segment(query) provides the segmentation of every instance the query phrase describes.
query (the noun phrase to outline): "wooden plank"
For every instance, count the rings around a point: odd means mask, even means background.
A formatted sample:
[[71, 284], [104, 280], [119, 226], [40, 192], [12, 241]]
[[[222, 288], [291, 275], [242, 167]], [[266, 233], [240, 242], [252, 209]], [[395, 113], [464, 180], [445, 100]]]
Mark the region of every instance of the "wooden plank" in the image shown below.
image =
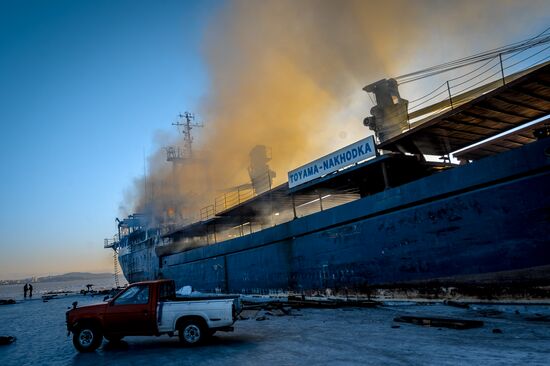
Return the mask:
[[[502, 124], [513, 127], [517, 125], [518, 124], [514, 123], [500, 119], [492, 117], [481, 115], [477, 113], [470, 111], [463, 111], [462, 113], [465, 115], [473, 117], [483, 121], [488, 121], [493, 122], [497, 124]], [[505, 130], [507, 128], [503, 128], [502, 127], [501, 132]]]
[[507, 118], [508, 122], [512, 123], [516, 125], [520, 124], [524, 121], [532, 119], [532, 117], [521, 116], [493, 108], [488, 107], [479, 105], [475, 106], [478, 111], [482, 111], [486, 113], [491, 117], [495, 119], [500, 119]]
[[[483, 129], [488, 130], [492, 132], [498, 133], [502, 132], [502, 129], [487, 126], [482, 124], [484, 122], [476, 123], [468, 122], [463, 120], [459, 120], [455, 119], [459, 116], [455, 116], [451, 118], [446, 119], [454, 124], [458, 124], [468, 126], [479, 129]], [[473, 118], [468, 118], [471, 119]], [[488, 134], [483, 134], [486, 135]]]
[[549, 96], [544, 94], [541, 94], [528, 88], [520, 86], [517, 86], [515, 89], [524, 94], [530, 97], [538, 99], [546, 103], [550, 102], [549, 101]]
[[507, 97], [500, 95], [502, 96], [496, 96], [493, 98], [509, 104], [512, 105], [532, 110], [539, 113], [547, 113], [547, 111], [537, 106], [534, 106], [533, 103], [529, 104], [523, 102], [516, 99], [512, 100]]
[[486, 138], [487, 135], [482, 133], [478, 133], [470, 130], [453, 128], [448, 125], [440, 125], [433, 129], [434, 130], [438, 130], [438, 129], [450, 132], [451, 134], [447, 136], [451, 137], [458, 136], [462, 136], [462, 134], [471, 135], [475, 136], [476, 139], [480, 137]]
[[[524, 114], [516, 112], [514, 109], [517, 109], [517, 106], [511, 106], [508, 104], [499, 101], [495, 98], [491, 98], [493, 99], [489, 100], [482, 104], [487, 108], [495, 111], [500, 113], [509, 115], [525, 119], [531, 119], [538, 116], [538, 112], [533, 115], [532, 116], [533, 112], [530, 112], [528, 116], [525, 110]], [[499, 103], [501, 105], [495, 105]]]
[[399, 316], [393, 319], [397, 322], [402, 322], [425, 326], [430, 327], [442, 327], [461, 330], [468, 329], [483, 327], [484, 323], [483, 321], [466, 319], [452, 318], [437, 317], [415, 316]]

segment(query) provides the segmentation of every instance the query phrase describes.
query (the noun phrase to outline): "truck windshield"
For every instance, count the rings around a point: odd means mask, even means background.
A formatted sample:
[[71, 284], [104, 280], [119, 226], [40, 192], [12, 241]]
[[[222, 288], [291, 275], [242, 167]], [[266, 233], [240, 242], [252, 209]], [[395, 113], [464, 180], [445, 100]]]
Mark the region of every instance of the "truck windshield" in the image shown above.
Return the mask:
[[124, 292], [116, 299], [114, 303], [115, 305], [136, 304], [147, 304], [149, 299], [149, 285], [137, 285], [129, 288]]

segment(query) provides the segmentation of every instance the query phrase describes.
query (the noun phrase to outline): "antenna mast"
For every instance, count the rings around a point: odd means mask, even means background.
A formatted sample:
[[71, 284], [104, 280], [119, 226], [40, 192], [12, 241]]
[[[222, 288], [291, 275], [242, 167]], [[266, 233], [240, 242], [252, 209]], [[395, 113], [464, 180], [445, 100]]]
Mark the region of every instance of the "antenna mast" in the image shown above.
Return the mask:
[[192, 145], [193, 139], [191, 132], [193, 127], [203, 127], [203, 125], [199, 123], [195, 122], [195, 114], [188, 112], [184, 112], [184, 114], [178, 114], [179, 119], [174, 123], [171, 124], [177, 127], [179, 131], [183, 134], [183, 147], [177, 146], [170, 146], [166, 148], [167, 152], [167, 161], [174, 163], [182, 162], [187, 159], [192, 159], [193, 155]]

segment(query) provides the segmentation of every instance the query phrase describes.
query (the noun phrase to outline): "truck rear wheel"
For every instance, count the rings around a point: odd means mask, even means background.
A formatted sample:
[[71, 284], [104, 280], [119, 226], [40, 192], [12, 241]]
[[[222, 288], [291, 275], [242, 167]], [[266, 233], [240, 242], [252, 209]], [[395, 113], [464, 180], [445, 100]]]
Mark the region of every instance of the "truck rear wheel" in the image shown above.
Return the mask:
[[192, 346], [200, 344], [206, 337], [207, 333], [207, 330], [205, 326], [201, 321], [193, 319], [194, 320], [187, 320], [183, 322], [178, 329], [180, 342], [184, 345], [188, 346]]
[[74, 331], [73, 336], [73, 343], [76, 349], [81, 352], [91, 352], [96, 350], [101, 344], [103, 337], [99, 328], [91, 324], [85, 324], [80, 326]]

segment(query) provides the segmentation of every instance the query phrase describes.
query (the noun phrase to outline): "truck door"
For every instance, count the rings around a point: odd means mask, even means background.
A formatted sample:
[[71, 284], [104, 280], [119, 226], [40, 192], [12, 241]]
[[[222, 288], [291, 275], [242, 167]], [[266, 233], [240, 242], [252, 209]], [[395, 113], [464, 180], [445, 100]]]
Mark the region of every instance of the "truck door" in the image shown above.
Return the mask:
[[147, 335], [155, 333], [156, 329], [155, 314], [156, 308], [152, 306], [153, 296], [150, 284], [133, 285], [126, 290], [109, 304], [105, 313], [104, 320], [106, 333], [130, 335]]

